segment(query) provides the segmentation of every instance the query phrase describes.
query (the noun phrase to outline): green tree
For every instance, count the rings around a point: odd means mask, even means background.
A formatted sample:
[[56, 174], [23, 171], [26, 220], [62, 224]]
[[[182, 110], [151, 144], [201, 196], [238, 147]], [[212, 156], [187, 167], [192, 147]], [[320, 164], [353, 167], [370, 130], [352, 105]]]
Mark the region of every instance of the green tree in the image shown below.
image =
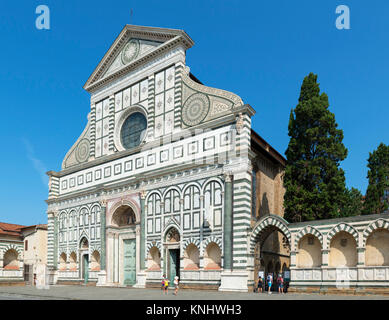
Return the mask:
[[345, 200], [343, 205], [341, 208], [340, 212], [340, 216], [344, 217], [351, 216], [361, 215], [363, 210], [363, 196], [359, 190], [355, 188], [350, 188], [352, 189], [346, 189], [345, 192]]
[[381, 143], [376, 150], [369, 154], [368, 163], [368, 169], [369, 167], [368, 176], [369, 183], [367, 189], [364, 207], [364, 214], [369, 214], [382, 213], [389, 208], [389, 201], [387, 192], [389, 191], [389, 147], [382, 143]]
[[340, 217], [340, 208], [345, 204], [345, 179], [344, 172], [339, 166], [341, 161], [347, 157], [347, 150], [343, 144], [343, 131], [338, 129], [334, 114], [329, 111], [328, 96], [324, 93], [320, 94], [320, 90], [316, 75], [310, 73], [303, 81], [297, 107], [291, 110], [288, 129], [290, 138], [290, 142], [286, 151], [287, 162], [284, 179], [286, 191], [284, 198], [285, 218], [291, 222], [295, 222]]

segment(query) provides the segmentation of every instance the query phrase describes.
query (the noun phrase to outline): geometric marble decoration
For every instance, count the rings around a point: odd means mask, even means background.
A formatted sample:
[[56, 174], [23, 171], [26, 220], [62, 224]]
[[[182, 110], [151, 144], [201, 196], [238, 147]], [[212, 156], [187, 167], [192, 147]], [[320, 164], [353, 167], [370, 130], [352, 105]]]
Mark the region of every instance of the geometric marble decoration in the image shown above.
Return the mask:
[[185, 125], [189, 126], [193, 126], [198, 124], [203, 121], [209, 112], [210, 104], [208, 97], [204, 94], [200, 93], [195, 93], [187, 99], [184, 105], [182, 112], [182, 119]]

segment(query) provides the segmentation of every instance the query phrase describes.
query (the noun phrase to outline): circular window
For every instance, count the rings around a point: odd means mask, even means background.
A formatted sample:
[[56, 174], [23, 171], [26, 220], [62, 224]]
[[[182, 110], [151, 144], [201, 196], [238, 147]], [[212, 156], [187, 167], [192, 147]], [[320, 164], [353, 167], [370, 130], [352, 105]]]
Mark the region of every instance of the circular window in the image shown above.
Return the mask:
[[127, 149], [133, 148], [139, 146], [145, 135], [147, 127], [147, 122], [146, 118], [143, 114], [139, 112], [135, 112], [130, 115], [124, 122], [121, 129], [121, 143], [124, 148]]

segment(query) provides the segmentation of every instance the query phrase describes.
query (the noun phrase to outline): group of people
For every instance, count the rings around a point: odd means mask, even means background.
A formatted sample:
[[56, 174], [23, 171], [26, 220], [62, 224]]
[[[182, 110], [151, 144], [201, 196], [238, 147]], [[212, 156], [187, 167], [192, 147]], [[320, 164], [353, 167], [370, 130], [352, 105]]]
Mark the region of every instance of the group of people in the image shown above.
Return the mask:
[[[284, 294], [284, 278], [283, 280], [282, 274], [279, 274], [276, 281], [277, 281], [278, 294], [279, 293]], [[273, 277], [271, 273], [269, 273], [266, 278], [267, 290], [268, 294], [272, 294], [271, 290], [273, 283]], [[264, 292], [263, 291], [263, 285], [264, 279], [262, 279], [262, 276], [259, 276], [257, 288], [257, 292], [260, 293]]]
[[[163, 292], [163, 294], [168, 294], [168, 289], [170, 281], [166, 276], [164, 273], [161, 285], [161, 288]], [[180, 277], [176, 276], [174, 278], [174, 288], [175, 290], [173, 294], [176, 295], [177, 295], [179, 288], [179, 278]]]

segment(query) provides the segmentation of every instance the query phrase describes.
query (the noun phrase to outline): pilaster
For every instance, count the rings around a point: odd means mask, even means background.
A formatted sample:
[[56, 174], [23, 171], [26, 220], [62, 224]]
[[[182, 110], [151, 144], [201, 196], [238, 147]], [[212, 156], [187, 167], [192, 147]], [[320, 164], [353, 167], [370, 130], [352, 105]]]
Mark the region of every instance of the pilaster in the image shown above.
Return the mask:
[[224, 270], [232, 270], [232, 174], [225, 174], [225, 189], [224, 193], [225, 197], [224, 202], [224, 225], [223, 248], [223, 256], [224, 264], [223, 266]]

